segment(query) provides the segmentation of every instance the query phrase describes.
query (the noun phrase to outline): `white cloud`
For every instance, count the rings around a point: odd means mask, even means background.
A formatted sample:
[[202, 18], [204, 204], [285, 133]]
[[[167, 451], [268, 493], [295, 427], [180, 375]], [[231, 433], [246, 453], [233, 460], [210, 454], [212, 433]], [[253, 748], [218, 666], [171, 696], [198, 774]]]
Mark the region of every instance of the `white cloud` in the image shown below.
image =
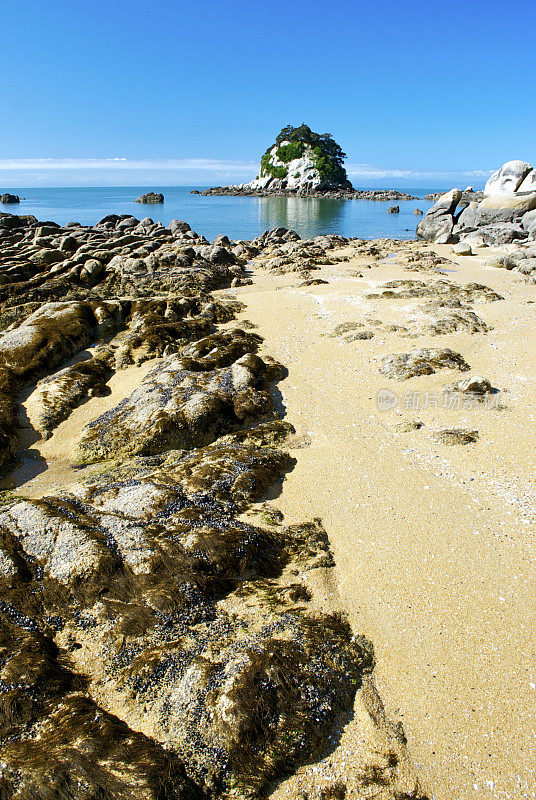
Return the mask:
[[[47, 186], [145, 186], [194, 185], [198, 186], [232, 184], [248, 181], [257, 174], [258, 161], [209, 158], [131, 159], [119, 156], [102, 158], [24, 158], [0, 159], [0, 185], [8, 188]], [[446, 185], [454, 185], [459, 182], [482, 182], [491, 174], [492, 170], [454, 171], [423, 171], [358, 163], [351, 163], [346, 166], [349, 177], [355, 185], [381, 185], [381, 181], [396, 185], [421, 180], [444, 181]]]
[[255, 171], [257, 166], [256, 162], [203, 158], [165, 159], [145, 159], [133, 160], [122, 157], [110, 157], [108, 158], [54, 158], [0, 159], [0, 170], [20, 171], [25, 170], [31, 171], [40, 170], [46, 171], [57, 170], [101, 170], [105, 169], [124, 170], [189, 170], [213, 172], [219, 171], [248, 174]]
[[480, 179], [489, 177], [494, 170], [448, 171], [428, 171], [410, 170], [398, 168], [385, 168], [367, 164], [348, 164], [346, 168], [349, 177], [353, 178], [374, 179], [393, 178], [416, 179], [435, 179], [476, 178]]

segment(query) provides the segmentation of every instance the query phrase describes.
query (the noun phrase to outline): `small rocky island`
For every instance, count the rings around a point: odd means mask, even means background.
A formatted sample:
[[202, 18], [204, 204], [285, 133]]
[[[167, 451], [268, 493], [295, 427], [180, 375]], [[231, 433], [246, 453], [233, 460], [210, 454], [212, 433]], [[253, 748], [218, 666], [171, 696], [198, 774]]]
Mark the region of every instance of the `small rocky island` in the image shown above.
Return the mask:
[[299, 127], [287, 126], [282, 129], [276, 138], [275, 143], [268, 148], [262, 157], [257, 177], [251, 182], [234, 186], [216, 187], [201, 192], [194, 190], [193, 194], [244, 196], [271, 196], [276, 195], [352, 199], [381, 200], [414, 200], [415, 196], [394, 190], [383, 189], [365, 190], [355, 190], [348, 179], [344, 164], [347, 155], [329, 133], [319, 134], [312, 131], [308, 125], [302, 123]]
[[151, 204], [159, 204], [164, 202], [164, 195], [161, 193], [151, 192], [144, 194], [134, 201], [138, 203]]
[[0, 196], [0, 202], [3, 204], [16, 204], [20, 203], [20, 196], [8, 193], [5, 193]]

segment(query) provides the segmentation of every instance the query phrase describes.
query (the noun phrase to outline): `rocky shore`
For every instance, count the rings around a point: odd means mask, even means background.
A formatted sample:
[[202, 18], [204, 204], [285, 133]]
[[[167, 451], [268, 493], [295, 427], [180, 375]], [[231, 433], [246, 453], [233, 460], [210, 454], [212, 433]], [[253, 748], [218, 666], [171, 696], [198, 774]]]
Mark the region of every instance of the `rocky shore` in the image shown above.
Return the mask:
[[490, 265], [518, 271], [534, 279], [536, 275], [536, 170], [528, 163], [521, 161], [511, 161], [506, 163], [489, 178], [482, 194], [472, 198], [458, 189], [453, 189], [441, 196], [417, 226], [417, 236], [425, 241], [454, 245], [454, 251], [461, 255], [471, 255], [474, 248], [493, 248], [494, 252], [486, 263]]
[[[276, 386], [286, 373], [284, 365], [271, 358], [251, 321], [235, 322], [243, 306], [226, 290], [251, 285], [249, 262], [260, 257], [264, 269], [298, 274], [306, 284], [314, 284], [313, 270], [348, 259], [339, 252], [349, 241], [333, 236], [304, 241], [281, 227], [247, 243], [220, 236], [210, 243], [179, 219], [164, 227], [148, 219], [111, 214], [92, 227], [0, 214], [0, 452], [6, 488], [0, 502], [0, 718], [2, 798], [91, 798], [251, 798], [284, 792], [275, 783], [319, 759], [323, 780], [302, 778], [301, 798], [423, 798], [400, 728], [388, 722], [373, 684], [374, 655], [370, 641], [351, 628], [333, 585], [334, 558], [327, 535], [319, 519], [288, 522], [270, 500], [294, 465], [300, 439], [282, 416]], [[336, 767], [336, 753], [349, 751], [343, 730], [354, 708], [352, 769]]]

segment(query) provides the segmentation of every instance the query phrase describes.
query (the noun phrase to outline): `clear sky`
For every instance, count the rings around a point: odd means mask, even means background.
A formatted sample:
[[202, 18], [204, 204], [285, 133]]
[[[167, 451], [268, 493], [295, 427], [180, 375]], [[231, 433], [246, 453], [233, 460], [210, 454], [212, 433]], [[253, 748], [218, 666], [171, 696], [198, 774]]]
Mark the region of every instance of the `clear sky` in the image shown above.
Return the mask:
[[258, 159], [283, 125], [305, 122], [318, 132], [331, 132], [348, 155], [348, 171], [355, 185], [413, 182], [419, 178], [481, 182], [483, 175], [511, 158], [536, 162], [536, 104], [534, 100], [536, 1], [521, 0], [515, 4], [497, 0], [466, 0], [457, 4], [436, 0], [329, 0], [152, 0], [29, 0], [2, 4], [0, 40], [3, 67], [1, 81], [0, 187], [46, 185], [223, 183], [249, 180], [255, 174]]

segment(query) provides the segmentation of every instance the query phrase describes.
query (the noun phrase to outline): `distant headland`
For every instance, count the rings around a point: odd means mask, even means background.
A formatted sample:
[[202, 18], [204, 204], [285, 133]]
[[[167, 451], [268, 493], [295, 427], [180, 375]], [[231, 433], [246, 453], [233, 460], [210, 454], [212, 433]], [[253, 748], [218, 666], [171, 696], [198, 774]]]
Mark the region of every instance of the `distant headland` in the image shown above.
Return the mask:
[[379, 200], [412, 200], [417, 198], [409, 194], [390, 189], [356, 190], [348, 179], [344, 166], [345, 154], [340, 146], [329, 133], [320, 134], [313, 132], [309, 126], [304, 123], [297, 127], [289, 125], [282, 129], [274, 142], [262, 156], [257, 177], [249, 183], [220, 187], [214, 187], [203, 191], [193, 190], [194, 194], [243, 196], [271, 196], [276, 195], [289, 196]]

